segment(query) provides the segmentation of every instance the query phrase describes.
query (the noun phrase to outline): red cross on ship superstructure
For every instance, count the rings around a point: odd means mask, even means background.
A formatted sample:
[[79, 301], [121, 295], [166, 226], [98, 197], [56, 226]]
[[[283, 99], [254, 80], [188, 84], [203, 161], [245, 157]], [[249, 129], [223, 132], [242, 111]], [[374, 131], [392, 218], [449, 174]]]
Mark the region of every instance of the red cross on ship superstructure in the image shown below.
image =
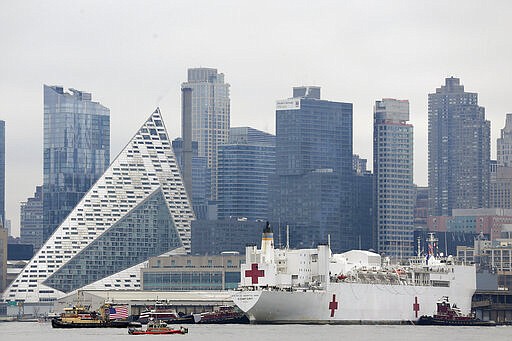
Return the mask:
[[260, 270], [258, 269], [258, 265], [257, 263], [253, 263], [252, 265], [251, 263], [251, 270], [246, 270], [245, 273], [245, 277], [251, 277], [252, 281], [252, 284], [258, 284], [259, 277], [264, 277], [264, 270]]
[[338, 308], [338, 302], [336, 300], [336, 296], [337, 295], [333, 294], [332, 300], [333, 301], [329, 302], [329, 308], [331, 311], [330, 317], [334, 317], [335, 310], [339, 309]]
[[415, 301], [413, 305], [413, 309], [415, 312], [415, 316], [417, 319], [418, 315], [418, 311], [420, 310], [420, 306], [418, 302], [418, 298], [415, 295]]

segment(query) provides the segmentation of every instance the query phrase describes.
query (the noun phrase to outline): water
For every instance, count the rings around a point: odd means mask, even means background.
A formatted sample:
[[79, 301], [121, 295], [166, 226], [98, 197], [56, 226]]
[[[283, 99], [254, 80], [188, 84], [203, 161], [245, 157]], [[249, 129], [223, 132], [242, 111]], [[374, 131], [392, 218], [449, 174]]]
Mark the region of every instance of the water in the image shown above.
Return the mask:
[[215, 341], [219, 340], [226, 341], [242, 340], [247, 341], [280, 341], [284, 340], [305, 341], [335, 341], [346, 340], [351, 341], [374, 340], [382, 341], [419, 340], [437, 341], [456, 340], [469, 341], [473, 340], [484, 341], [512, 340], [512, 326], [484, 327], [442, 327], [420, 326], [328, 325], [188, 325], [189, 333], [185, 335], [152, 335], [136, 336], [128, 335], [127, 329], [102, 328], [98, 329], [53, 329], [50, 323], [24, 322], [6, 322], [0, 324], [0, 341], [55, 341], [66, 340], [70, 341], [101, 340], [132, 340], [177, 339], [187, 341], [202, 340]]

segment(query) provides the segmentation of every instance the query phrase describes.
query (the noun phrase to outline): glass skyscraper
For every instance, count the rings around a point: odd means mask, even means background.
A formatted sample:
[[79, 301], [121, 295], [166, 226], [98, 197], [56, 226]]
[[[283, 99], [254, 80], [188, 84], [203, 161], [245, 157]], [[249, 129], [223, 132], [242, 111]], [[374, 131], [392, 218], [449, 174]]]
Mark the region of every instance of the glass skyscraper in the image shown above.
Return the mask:
[[354, 203], [350, 201], [351, 181], [353, 176], [352, 157], [352, 104], [320, 100], [320, 87], [296, 87], [293, 92], [295, 97], [277, 102], [276, 117], [276, 175], [273, 179], [271, 200], [272, 222], [279, 228], [288, 225], [290, 233], [290, 243], [292, 247], [314, 247], [319, 243], [326, 243], [330, 237], [332, 250], [336, 252], [353, 248], [355, 244], [352, 209]]
[[478, 106], [478, 97], [476, 93], [465, 92], [458, 78], [451, 77], [445, 79], [445, 84], [432, 93], [428, 95], [428, 146], [429, 216], [450, 216], [453, 209], [486, 208], [489, 204], [490, 168], [490, 122], [485, 119], [485, 108]]
[[224, 74], [217, 72], [217, 69], [209, 68], [192, 68], [188, 70], [188, 81], [182, 84], [182, 88], [191, 88], [192, 104], [191, 112], [192, 118], [192, 141], [198, 141], [198, 156], [207, 158], [208, 162], [208, 166], [211, 170], [211, 196], [214, 201], [217, 197], [217, 156], [218, 146], [228, 142], [228, 138], [230, 123], [230, 111], [229, 84], [224, 82]]
[[218, 147], [218, 219], [228, 219], [232, 217], [245, 218], [249, 220], [268, 219], [269, 191], [269, 177], [275, 173], [275, 136], [249, 127], [238, 127], [230, 129], [229, 143]]
[[407, 123], [409, 119], [409, 102], [405, 100], [385, 99], [375, 102], [374, 113], [373, 154], [374, 176], [374, 225], [375, 231], [374, 235], [377, 239], [376, 244], [379, 252], [391, 257], [399, 258], [412, 256], [413, 252], [414, 209], [415, 202], [413, 176], [413, 126]]
[[50, 86], [44, 85], [44, 147], [43, 170], [43, 223], [44, 227], [43, 236], [45, 241], [103, 173], [110, 163], [110, 110], [99, 103], [93, 101], [90, 93], [72, 89], [67, 92], [60, 86]]

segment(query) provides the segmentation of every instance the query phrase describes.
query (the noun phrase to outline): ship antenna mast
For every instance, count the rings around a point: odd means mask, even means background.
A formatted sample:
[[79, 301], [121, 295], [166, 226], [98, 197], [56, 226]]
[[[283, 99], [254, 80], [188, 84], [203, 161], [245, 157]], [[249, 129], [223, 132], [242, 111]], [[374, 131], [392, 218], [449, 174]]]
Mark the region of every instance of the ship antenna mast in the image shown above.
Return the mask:
[[289, 226], [287, 223], [286, 228], [286, 249], [289, 249]]

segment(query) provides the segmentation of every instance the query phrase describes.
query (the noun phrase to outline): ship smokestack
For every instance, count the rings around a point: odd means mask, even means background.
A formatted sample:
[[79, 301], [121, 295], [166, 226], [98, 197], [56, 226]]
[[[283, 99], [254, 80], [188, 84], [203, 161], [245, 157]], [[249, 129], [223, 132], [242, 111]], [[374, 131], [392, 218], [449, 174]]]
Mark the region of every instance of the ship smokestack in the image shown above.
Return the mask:
[[270, 222], [267, 222], [262, 235], [261, 251], [262, 257], [262, 262], [270, 263], [274, 263], [274, 245], [273, 232], [270, 226]]

